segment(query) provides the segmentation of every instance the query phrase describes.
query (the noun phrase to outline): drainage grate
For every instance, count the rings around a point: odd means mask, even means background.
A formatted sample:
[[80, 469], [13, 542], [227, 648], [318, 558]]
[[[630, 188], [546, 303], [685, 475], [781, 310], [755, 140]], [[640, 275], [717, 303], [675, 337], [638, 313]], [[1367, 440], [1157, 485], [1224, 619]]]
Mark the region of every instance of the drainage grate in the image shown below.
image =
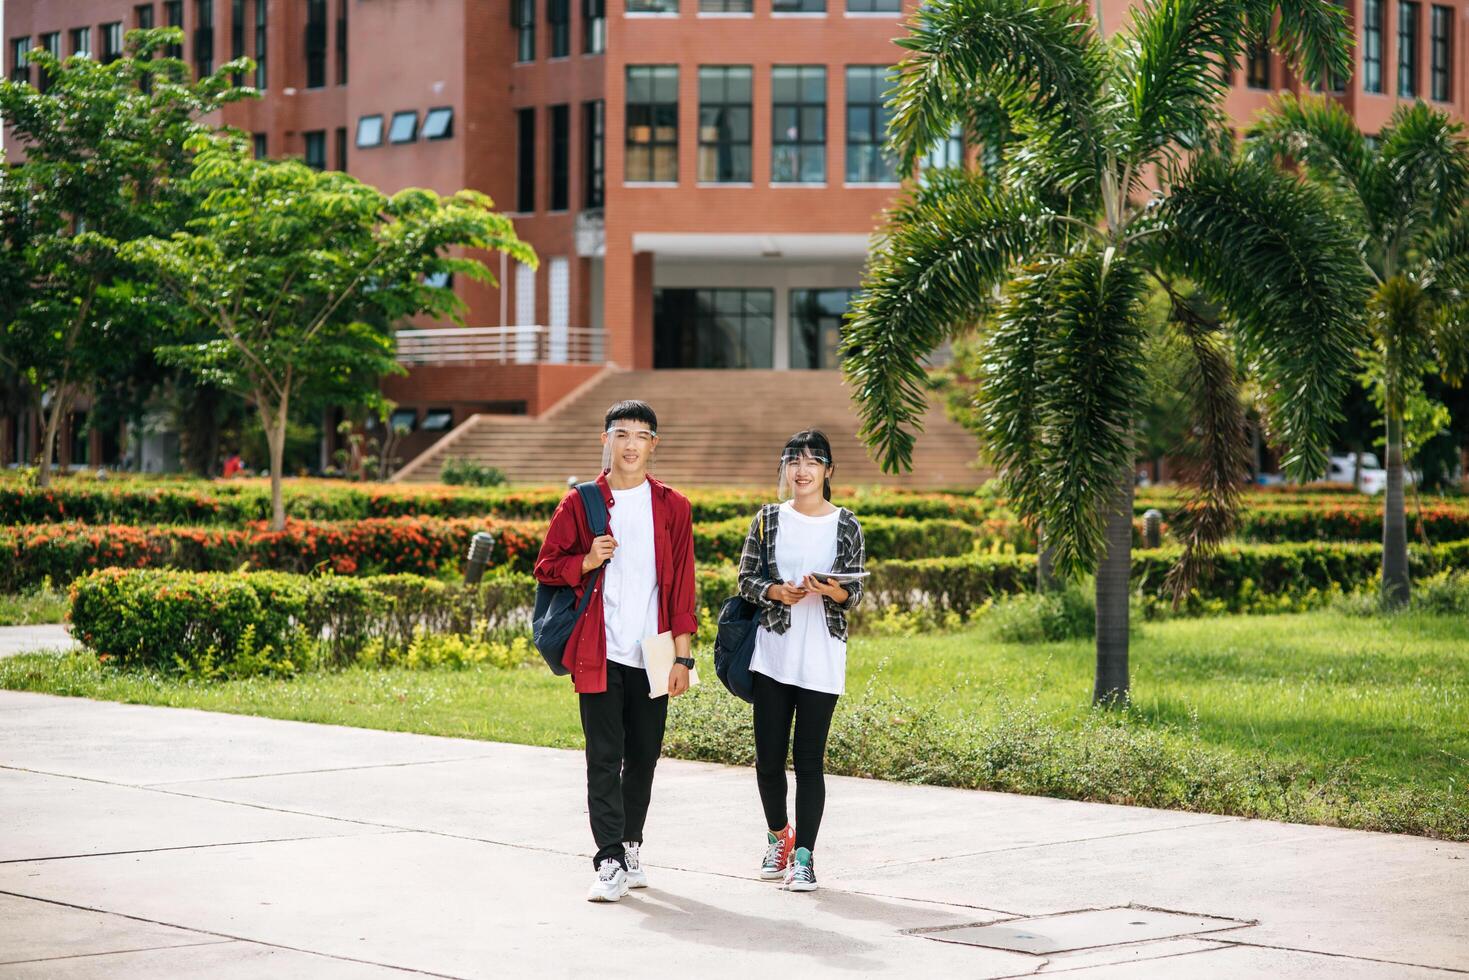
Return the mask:
[[1049, 954], [1208, 933], [1248, 926], [1256, 923], [1228, 918], [1129, 906], [1085, 910], [983, 923], [912, 930], [910, 934], [939, 941], [1036, 954]]

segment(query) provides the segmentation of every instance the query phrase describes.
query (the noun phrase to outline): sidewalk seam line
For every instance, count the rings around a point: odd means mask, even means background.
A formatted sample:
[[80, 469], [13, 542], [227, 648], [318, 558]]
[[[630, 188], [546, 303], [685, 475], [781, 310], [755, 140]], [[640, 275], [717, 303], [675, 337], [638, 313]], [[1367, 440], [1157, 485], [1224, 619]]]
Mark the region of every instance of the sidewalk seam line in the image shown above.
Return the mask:
[[145, 854], [273, 843], [318, 840], [333, 840], [371, 836], [387, 835], [407, 832], [396, 830], [380, 830], [376, 833], [306, 835], [293, 837], [211, 842], [207, 843], [89, 853], [55, 855], [24, 858], [0, 859], [0, 866], [33, 862], [71, 860], [140, 854]]
[[1331, 952], [1236, 939], [1221, 938], [1218, 941], [1226, 945], [1267, 949], [1338, 958], [1432, 970], [1462, 975], [1469, 974], [1469, 969], [1455, 967], [1393, 960], [1376, 957], [1356, 955], [1348, 953]]
[[227, 945], [238, 940], [218, 938], [209, 941], [185, 943], [174, 945], [151, 946], [99, 951], [87, 953], [40, 957], [29, 959], [0, 961], [0, 966], [22, 965], [103, 956], [176, 949], [184, 949], [210, 946]]
[[234, 935], [213, 930], [190, 927], [137, 915], [93, 907], [16, 892], [0, 888], [0, 895], [8, 895], [63, 907], [104, 914], [160, 926], [179, 929], [199, 934], [271, 948], [281, 949], [346, 962], [352, 962], [410, 973], [444, 978], [448, 980], [467, 980], [456, 975], [394, 965], [371, 960], [328, 953]]

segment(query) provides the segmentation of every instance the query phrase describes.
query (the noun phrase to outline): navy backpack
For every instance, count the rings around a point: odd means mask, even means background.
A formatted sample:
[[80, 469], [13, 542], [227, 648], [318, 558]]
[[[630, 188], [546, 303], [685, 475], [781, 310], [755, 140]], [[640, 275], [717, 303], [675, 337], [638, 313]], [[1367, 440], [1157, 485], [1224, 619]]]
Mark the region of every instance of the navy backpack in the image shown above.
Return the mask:
[[[563, 676], [571, 672], [562, 663], [566, 645], [573, 630], [583, 614], [592, 595], [604, 563], [587, 576], [581, 600], [577, 601], [573, 587], [537, 583], [532, 628], [534, 643], [554, 675]], [[576, 485], [593, 538], [607, 534], [608, 512], [601, 491], [594, 481]]]

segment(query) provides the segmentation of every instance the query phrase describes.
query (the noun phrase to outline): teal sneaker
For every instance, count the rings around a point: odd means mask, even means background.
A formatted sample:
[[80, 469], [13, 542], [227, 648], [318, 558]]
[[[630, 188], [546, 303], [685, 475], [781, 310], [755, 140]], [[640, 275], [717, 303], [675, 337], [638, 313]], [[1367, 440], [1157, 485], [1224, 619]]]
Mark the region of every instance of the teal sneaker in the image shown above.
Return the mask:
[[814, 891], [818, 887], [814, 870], [814, 861], [811, 851], [806, 848], [797, 848], [792, 856], [782, 888], [794, 892], [805, 892]]

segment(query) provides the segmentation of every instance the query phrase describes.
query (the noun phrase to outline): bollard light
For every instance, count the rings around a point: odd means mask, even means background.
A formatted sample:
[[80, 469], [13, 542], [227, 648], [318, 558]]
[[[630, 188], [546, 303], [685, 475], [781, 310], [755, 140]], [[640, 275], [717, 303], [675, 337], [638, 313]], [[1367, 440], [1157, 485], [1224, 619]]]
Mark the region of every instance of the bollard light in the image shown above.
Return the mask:
[[566, 484], [569, 489], [577, 487], [578, 481], [575, 475], [567, 476]]
[[1161, 532], [1162, 512], [1155, 508], [1150, 508], [1143, 514], [1144, 546], [1150, 549], [1161, 547]]
[[474, 534], [470, 542], [465, 573], [465, 584], [470, 585], [477, 585], [480, 581], [491, 554], [495, 538], [493, 533], [482, 531]]

